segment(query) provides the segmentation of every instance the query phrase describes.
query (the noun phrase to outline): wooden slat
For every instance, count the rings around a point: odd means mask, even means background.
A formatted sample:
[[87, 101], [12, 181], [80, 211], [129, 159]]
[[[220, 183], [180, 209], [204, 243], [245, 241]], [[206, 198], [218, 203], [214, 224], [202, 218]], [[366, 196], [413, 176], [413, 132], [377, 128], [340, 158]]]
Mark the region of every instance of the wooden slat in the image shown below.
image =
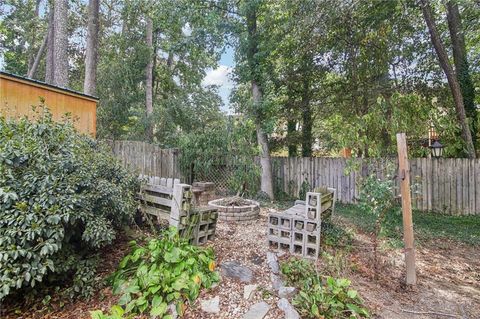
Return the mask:
[[173, 188], [170, 188], [166, 186], [155, 184], [144, 184], [146, 185], [142, 185], [142, 189], [153, 192], [156, 192], [167, 195], [172, 195], [173, 191]]
[[466, 185], [469, 195], [469, 213], [473, 215], [474, 214], [476, 213], [475, 200], [476, 202], [475, 195], [475, 186], [474, 188], [475, 182], [475, 173], [474, 169], [475, 169], [474, 163], [474, 159], [468, 159], [467, 158], [469, 171], [468, 176], [468, 185]]
[[445, 176], [445, 184], [444, 191], [445, 189], [444, 196], [445, 200], [446, 212], [450, 212], [452, 210], [451, 207], [451, 174], [451, 162], [448, 158], [444, 160], [444, 165], [443, 169]]
[[474, 159], [475, 165], [475, 181], [474, 185], [475, 189], [475, 206], [476, 208], [475, 213], [476, 215], [480, 215], [480, 159], [476, 159], [475, 161]]
[[145, 194], [141, 194], [141, 196], [140, 196], [142, 200], [148, 203], [152, 203], [164, 206], [171, 207], [172, 205], [172, 200], [170, 199], [165, 198], [151, 195]]
[[158, 208], [152, 207], [151, 206], [141, 205], [141, 210], [146, 213], [152, 215], [156, 216], [161, 219], [169, 221], [170, 217], [170, 213], [169, 212]]

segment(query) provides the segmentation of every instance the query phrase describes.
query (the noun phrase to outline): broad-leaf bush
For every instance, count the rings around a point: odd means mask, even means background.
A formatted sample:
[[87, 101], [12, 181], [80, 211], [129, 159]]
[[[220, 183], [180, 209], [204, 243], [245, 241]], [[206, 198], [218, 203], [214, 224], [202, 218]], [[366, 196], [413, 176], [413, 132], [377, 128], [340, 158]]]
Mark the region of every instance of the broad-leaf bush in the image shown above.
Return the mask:
[[211, 248], [206, 249], [190, 245], [185, 239], [179, 237], [175, 227], [163, 233], [163, 238], [150, 240], [145, 246], [132, 242], [132, 251], [120, 262], [118, 271], [112, 277], [114, 294], [121, 294], [119, 305], [124, 306], [127, 314], [149, 312], [150, 317], [168, 318], [167, 312], [169, 304], [175, 304], [178, 313], [182, 314], [187, 301], [192, 302], [197, 298], [202, 287], [209, 288], [220, 279], [215, 269], [215, 265], [213, 252]]
[[37, 119], [33, 122], [26, 119], [10, 120], [0, 117], [0, 300], [15, 290], [26, 287], [34, 287], [43, 281], [68, 279], [82, 274], [81, 267], [85, 266], [84, 260], [100, 248], [112, 242], [116, 233], [115, 229], [131, 220], [136, 209], [135, 196], [138, 180], [116, 161], [106, 147], [92, 139], [76, 132], [68, 119], [62, 122], [55, 122], [49, 112], [42, 107], [37, 112]]
[[327, 319], [342, 318], [368, 318], [369, 314], [357, 292], [349, 287], [351, 283], [348, 279], [342, 278], [336, 278], [329, 276], [323, 276], [318, 273], [314, 264], [306, 260], [294, 258], [291, 258], [286, 261], [281, 263], [281, 271], [288, 284], [296, 287], [300, 290], [294, 298], [292, 303], [298, 311], [302, 318], [323, 318]]

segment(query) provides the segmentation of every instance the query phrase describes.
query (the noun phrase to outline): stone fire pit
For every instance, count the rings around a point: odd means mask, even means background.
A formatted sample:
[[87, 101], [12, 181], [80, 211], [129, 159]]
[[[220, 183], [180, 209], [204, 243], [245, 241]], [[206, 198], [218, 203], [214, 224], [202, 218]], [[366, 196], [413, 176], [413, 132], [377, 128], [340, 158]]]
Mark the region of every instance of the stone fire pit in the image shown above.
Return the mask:
[[258, 217], [260, 210], [260, 206], [258, 202], [251, 200], [242, 198], [237, 196], [233, 196], [210, 201], [208, 205], [218, 209], [218, 217], [220, 220], [233, 221], [246, 221], [255, 219]]

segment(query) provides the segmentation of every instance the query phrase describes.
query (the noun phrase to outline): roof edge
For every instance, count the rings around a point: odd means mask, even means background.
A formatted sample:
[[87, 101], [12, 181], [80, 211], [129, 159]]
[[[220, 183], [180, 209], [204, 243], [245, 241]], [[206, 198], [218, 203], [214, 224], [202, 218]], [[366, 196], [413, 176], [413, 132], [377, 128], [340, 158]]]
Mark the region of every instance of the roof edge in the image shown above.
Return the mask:
[[67, 93], [78, 95], [86, 98], [94, 100], [97, 102], [99, 101], [99, 98], [91, 95], [76, 91], [66, 88], [49, 84], [45, 82], [26, 77], [3, 71], [0, 70], [0, 75], [3, 75], [7, 77], [11, 77], [20, 80], [32, 83], [38, 85], [43, 86], [57, 90], [63, 91]]

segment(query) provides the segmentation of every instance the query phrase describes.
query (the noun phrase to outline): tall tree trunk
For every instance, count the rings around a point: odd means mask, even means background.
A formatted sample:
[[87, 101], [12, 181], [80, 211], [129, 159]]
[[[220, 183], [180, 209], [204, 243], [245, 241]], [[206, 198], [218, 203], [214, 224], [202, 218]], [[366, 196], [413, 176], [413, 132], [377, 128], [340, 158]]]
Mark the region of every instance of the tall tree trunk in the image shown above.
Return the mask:
[[146, 69], [146, 113], [148, 118], [153, 112], [153, 22], [151, 18], [147, 16], [146, 31], [146, 44], [149, 50], [149, 55], [147, 64]]
[[293, 119], [288, 119], [287, 122], [287, 134], [288, 152], [288, 156], [290, 157], [294, 157], [298, 155], [297, 149], [297, 145], [295, 140], [296, 126], [297, 122]]
[[[267, 136], [262, 127], [261, 126], [261, 121], [257, 118], [255, 122], [256, 130], [257, 140], [261, 149], [260, 157], [261, 173], [261, 191], [265, 193], [272, 199], [274, 199], [273, 184], [272, 171], [271, 160]], [[253, 102], [255, 108], [261, 107], [262, 99], [262, 92], [258, 83], [254, 80], [251, 81]]]
[[98, 57], [98, 44], [99, 22], [99, 0], [89, 0], [88, 11], [88, 19], [87, 36], [86, 49], [85, 70], [84, 89], [84, 93], [91, 95], [95, 95], [96, 93], [97, 59]]
[[[33, 49], [35, 47], [38, 34], [36, 32], [32, 34], [31, 45], [32, 50], [31, 51], [29, 55], [27, 77], [31, 77], [29, 76], [31, 69], [32, 69], [36, 58], [38, 54], [38, 51], [36, 55]], [[39, 9], [41, 2], [41, 0], [36, 0], [35, 11], [34, 9], [35, 16], [34, 21], [35, 19], [35, 29], [38, 29], [39, 22], [40, 18], [39, 13]]]
[[54, 0], [54, 49], [53, 47], [54, 54], [54, 61], [53, 84], [57, 86], [64, 87], [68, 86], [68, 32], [67, 28], [68, 18], [68, 0]]
[[456, 75], [459, 83], [463, 98], [466, 115], [470, 119], [472, 138], [475, 146], [478, 148], [477, 135], [478, 130], [477, 123], [478, 113], [475, 106], [475, 89], [471, 78], [466, 51], [465, 41], [459, 9], [456, 1], [449, 0], [446, 5], [447, 9], [447, 17], [449, 30], [452, 43], [453, 54], [453, 58], [455, 66]]
[[47, 46], [46, 61], [46, 65], [45, 82], [49, 84], [53, 84], [54, 64], [54, 9], [54, 5], [51, 1], [49, 16], [49, 21], [47, 34]]
[[251, 76], [251, 84], [254, 113], [254, 118], [256, 127], [257, 141], [261, 149], [260, 157], [261, 173], [261, 191], [267, 194], [272, 199], [274, 199], [272, 172], [271, 160], [267, 136], [262, 127], [262, 111], [261, 113], [263, 95], [261, 90], [258, 72], [258, 58], [256, 54], [258, 51], [257, 24], [257, 4], [253, 3], [248, 4], [246, 18], [247, 18], [248, 42], [247, 58]]
[[302, 157], [312, 157], [313, 136], [312, 132], [313, 124], [313, 119], [311, 110], [310, 99], [311, 101], [310, 94], [310, 82], [307, 77], [309, 76], [306, 75], [303, 81], [303, 90], [301, 104], [303, 124], [302, 129]]
[[448, 59], [448, 56], [437, 29], [434, 20], [431, 7], [428, 0], [420, 0], [424, 18], [430, 33], [432, 43], [434, 47], [441, 66], [447, 78], [448, 83], [454, 99], [457, 117], [458, 122], [461, 128], [463, 140], [466, 148], [466, 152], [469, 158], [475, 158], [476, 156], [471, 134], [466, 118], [464, 102], [459, 83], [451, 65]]
[[32, 78], [33, 78], [35, 73], [37, 69], [46, 46], [48, 41], [48, 29], [47, 32], [45, 35], [41, 45], [36, 55], [32, 65], [28, 71], [27, 77]]

